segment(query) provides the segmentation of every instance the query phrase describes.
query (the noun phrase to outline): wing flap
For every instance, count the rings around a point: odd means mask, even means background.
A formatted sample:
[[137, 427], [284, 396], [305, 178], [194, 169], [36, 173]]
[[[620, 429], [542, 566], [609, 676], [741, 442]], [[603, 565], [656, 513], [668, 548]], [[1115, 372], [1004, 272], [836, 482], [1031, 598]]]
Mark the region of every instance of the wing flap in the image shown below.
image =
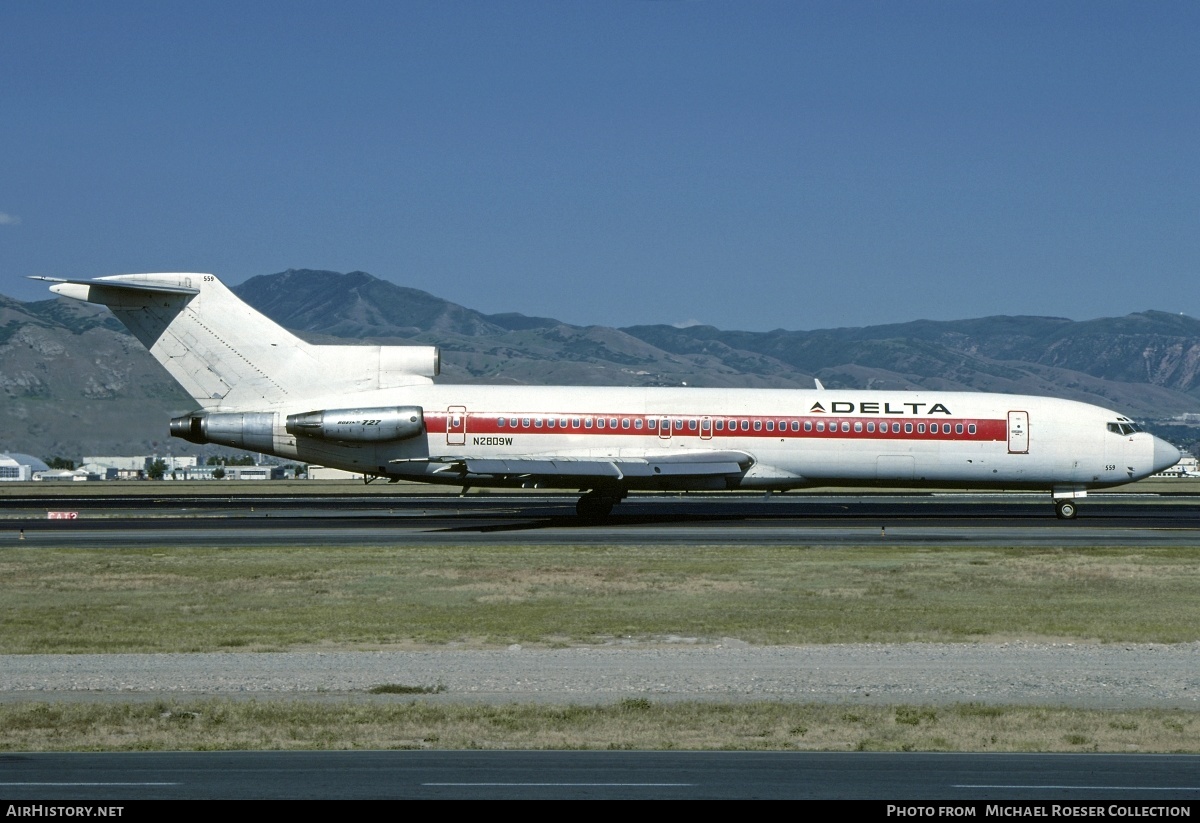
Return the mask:
[[750, 455], [740, 452], [684, 452], [666, 455], [585, 457], [536, 455], [499, 458], [456, 455], [431, 458], [430, 462], [447, 463], [443, 471], [456, 471], [462, 474], [499, 477], [528, 476], [586, 478], [617, 480], [628, 478], [724, 476], [740, 474], [755, 462]]
[[499, 475], [593, 476], [619, 478], [623, 475], [614, 462], [591, 460], [504, 459], [478, 459], [468, 458], [462, 461], [470, 474]]

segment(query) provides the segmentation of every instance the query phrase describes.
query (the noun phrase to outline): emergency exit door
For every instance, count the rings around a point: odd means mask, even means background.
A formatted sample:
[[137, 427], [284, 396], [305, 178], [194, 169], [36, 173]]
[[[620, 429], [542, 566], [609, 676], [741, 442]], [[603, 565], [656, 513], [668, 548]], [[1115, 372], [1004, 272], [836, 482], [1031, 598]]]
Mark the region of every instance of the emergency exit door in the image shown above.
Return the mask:
[[446, 434], [446, 445], [465, 445], [466, 436], [467, 418], [466, 408], [462, 406], [450, 406], [447, 411]]

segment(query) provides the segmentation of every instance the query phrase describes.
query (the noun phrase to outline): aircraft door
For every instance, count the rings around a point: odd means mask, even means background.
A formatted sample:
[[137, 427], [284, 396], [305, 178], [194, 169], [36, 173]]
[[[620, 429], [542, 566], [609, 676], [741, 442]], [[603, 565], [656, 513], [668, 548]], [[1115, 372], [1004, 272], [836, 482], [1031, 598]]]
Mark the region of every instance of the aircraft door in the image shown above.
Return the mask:
[[670, 439], [672, 435], [671, 428], [671, 422], [670, 418], [664, 417], [659, 419], [659, 438], [665, 440]]
[[1009, 411], [1008, 416], [1008, 453], [1013, 454], [1027, 454], [1029, 450], [1029, 417], [1027, 411]]
[[467, 412], [465, 406], [450, 406], [447, 411], [446, 434], [446, 445], [465, 445], [467, 426]]

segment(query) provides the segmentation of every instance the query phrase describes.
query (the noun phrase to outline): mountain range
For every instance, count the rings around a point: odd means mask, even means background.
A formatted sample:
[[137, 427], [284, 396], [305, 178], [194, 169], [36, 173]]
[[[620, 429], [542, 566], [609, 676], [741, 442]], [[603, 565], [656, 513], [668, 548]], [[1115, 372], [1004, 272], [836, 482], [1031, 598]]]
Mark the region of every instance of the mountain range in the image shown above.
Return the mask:
[[[251, 305], [307, 339], [324, 343], [340, 337], [374, 343], [438, 345], [442, 351], [442, 382], [544, 384], [811, 388], [816, 377], [828, 388], [976, 390], [1060, 396], [1103, 405], [1151, 422], [1200, 411], [1200, 319], [1156, 310], [1086, 321], [1049, 317], [991, 317], [958, 321], [918, 321], [880, 326], [803, 331], [725, 331], [709, 326], [583, 327], [515, 313], [487, 314], [359, 272], [293, 270], [251, 278], [233, 290]], [[0, 295], [0, 449], [76, 459], [86, 454], [196, 453], [205, 449], [167, 437], [166, 420], [195, 406], [105, 308], [59, 299], [23, 303]]]

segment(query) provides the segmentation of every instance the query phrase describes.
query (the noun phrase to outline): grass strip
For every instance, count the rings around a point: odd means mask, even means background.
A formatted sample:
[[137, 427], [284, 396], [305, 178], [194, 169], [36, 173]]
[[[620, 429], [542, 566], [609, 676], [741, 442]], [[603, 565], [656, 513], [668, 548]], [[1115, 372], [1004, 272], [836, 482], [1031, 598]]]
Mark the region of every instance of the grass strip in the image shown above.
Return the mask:
[[542, 749], [1075, 752], [1136, 752], [1181, 753], [1200, 751], [1200, 712], [1155, 709], [1110, 711], [961, 704], [945, 706], [869, 706], [799, 705], [763, 702], [741, 704], [661, 703], [635, 698], [611, 705], [460, 705], [381, 699], [366, 703], [302, 701], [247, 701], [220, 699], [127, 703], [0, 703], [1, 751], [56, 751], [422, 749]]
[[598, 644], [617, 637], [651, 640], [668, 635], [706, 639], [733, 637], [757, 644], [888, 642], [961, 642], [1022, 639], [1177, 643], [1197, 640], [1200, 567], [1191, 548], [1042, 548], [867, 546], [535, 546], [521, 547], [463, 545], [419, 547], [172, 549], [146, 550], [6, 548], [0, 555], [0, 653], [75, 653], [249, 651], [313, 648], [365, 649], [464, 644], [473, 646]]

